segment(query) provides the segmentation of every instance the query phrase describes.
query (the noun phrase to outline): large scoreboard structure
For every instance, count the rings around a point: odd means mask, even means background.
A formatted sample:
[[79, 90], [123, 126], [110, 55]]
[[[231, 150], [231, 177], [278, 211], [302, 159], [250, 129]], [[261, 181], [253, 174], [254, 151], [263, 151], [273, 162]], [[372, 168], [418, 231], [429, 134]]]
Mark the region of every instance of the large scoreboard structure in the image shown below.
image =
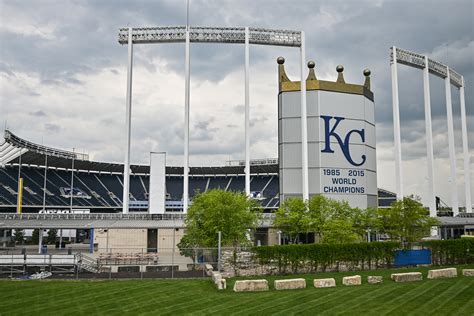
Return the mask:
[[[308, 160], [307, 175], [310, 196], [322, 194], [332, 199], [347, 201], [352, 207], [377, 207], [376, 141], [374, 96], [370, 89], [370, 70], [364, 70], [365, 82], [361, 85], [345, 83], [342, 65], [337, 66], [338, 77], [335, 82], [318, 80], [314, 70], [315, 62], [308, 62], [309, 73], [306, 80], [307, 98], [307, 136]], [[283, 56], [277, 59], [279, 69], [278, 124], [280, 200], [292, 197], [304, 197], [301, 179], [304, 175], [305, 169], [302, 165], [302, 149], [300, 81], [291, 81], [285, 73]]]

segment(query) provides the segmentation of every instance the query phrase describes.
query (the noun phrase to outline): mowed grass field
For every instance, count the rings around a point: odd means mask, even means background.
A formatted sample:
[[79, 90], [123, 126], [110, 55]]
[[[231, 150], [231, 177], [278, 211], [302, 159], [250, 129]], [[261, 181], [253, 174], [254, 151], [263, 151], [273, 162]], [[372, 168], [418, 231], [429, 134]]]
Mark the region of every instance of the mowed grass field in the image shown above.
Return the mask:
[[[381, 270], [368, 272], [330, 273], [320, 273], [312, 275], [297, 275], [307, 279], [307, 288], [300, 290], [277, 291], [273, 289], [273, 279], [291, 278], [296, 276], [265, 277], [270, 282], [271, 291], [252, 293], [234, 293], [232, 289], [235, 279], [228, 280], [228, 289], [224, 291], [217, 291], [209, 279], [176, 280], [130, 280], [78, 281], [54, 280], [14, 281], [6, 280], [0, 281], [0, 315], [81, 315], [111, 315], [115, 314], [126, 315], [178, 315], [182, 314], [221, 315], [235, 314], [246, 315], [263, 315], [276, 314], [281, 315], [302, 314], [313, 315], [317, 314], [378, 315], [474, 315], [474, 277], [459, 276], [459, 278], [431, 280], [426, 279], [428, 268], [413, 269]], [[392, 272], [422, 271], [425, 279], [421, 282], [395, 283], [389, 279]], [[313, 278], [335, 277], [337, 284], [336, 288], [315, 289], [312, 284]], [[341, 282], [343, 276], [358, 274], [363, 275], [363, 285], [350, 287], [343, 286]], [[384, 284], [369, 285], [366, 281], [366, 275], [384, 275]], [[461, 268], [474, 268], [474, 266], [458, 266], [458, 274], [461, 274]]]

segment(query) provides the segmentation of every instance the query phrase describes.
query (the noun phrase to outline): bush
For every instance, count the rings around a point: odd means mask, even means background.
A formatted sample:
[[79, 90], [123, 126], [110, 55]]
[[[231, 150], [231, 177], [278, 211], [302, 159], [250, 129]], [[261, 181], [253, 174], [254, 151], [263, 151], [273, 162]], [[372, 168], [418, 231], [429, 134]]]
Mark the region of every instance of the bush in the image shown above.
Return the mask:
[[399, 242], [373, 242], [371, 243], [322, 244], [299, 244], [275, 246], [266, 246], [254, 247], [253, 250], [256, 259], [260, 265], [277, 264], [279, 274], [291, 271], [296, 274], [299, 268], [303, 267], [307, 270], [315, 271], [319, 269], [326, 271], [326, 269], [335, 265], [338, 271], [340, 264], [346, 264], [350, 270], [359, 266], [363, 269], [372, 267], [381, 263], [385, 265], [392, 265], [395, 250], [399, 248]]
[[431, 249], [432, 263], [434, 265], [440, 265], [463, 264], [474, 263], [474, 239], [455, 239], [451, 240], [435, 240], [423, 242], [423, 247], [426, 248]]

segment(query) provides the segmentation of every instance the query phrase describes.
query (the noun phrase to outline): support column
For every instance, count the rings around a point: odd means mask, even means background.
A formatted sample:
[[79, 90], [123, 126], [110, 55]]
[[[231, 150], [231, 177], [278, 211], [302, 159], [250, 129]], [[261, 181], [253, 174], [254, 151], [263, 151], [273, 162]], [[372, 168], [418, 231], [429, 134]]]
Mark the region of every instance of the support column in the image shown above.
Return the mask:
[[20, 214], [22, 213], [22, 203], [23, 183], [23, 179], [21, 176], [22, 155], [20, 150], [19, 160], [18, 171], [18, 177], [17, 184], [18, 182], [17, 195], [17, 213]]
[[[434, 170], [434, 160], [433, 147], [432, 132], [431, 109], [430, 94], [429, 75], [429, 71], [428, 58], [429, 57], [425, 56], [425, 66], [423, 70], [424, 103], [425, 119], [426, 146], [427, 152], [427, 165], [428, 187], [428, 204], [430, 212], [430, 217], [437, 217], [436, 202], [435, 193]], [[436, 236], [436, 231], [432, 229], [432, 235]]]
[[398, 83], [397, 60], [397, 49], [394, 45], [392, 48], [392, 62], [390, 66], [392, 73], [392, 98], [393, 120], [393, 133], [395, 148], [395, 175], [397, 199], [403, 199], [403, 185], [402, 162], [402, 142], [400, 132], [400, 107], [398, 101]]
[[247, 26], [245, 29], [245, 192], [247, 196], [250, 196], [250, 133], [249, 128], [250, 130], [249, 111], [249, 29]]
[[126, 131], [126, 140], [125, 157], [124, 168], [123, 191], [123, 213], [125, 214], [129, 212], [129, 192], [130, 170], [130, 155], [131, 133], [131, 114], [132, 92], [132, 76], [133, 56], [133, 52], [132, 29], [133, 28], [129, 27], [128, 34], [128, 54], [127, 77], [127, 84], [126, 107], [126, 119], [125, 123]]
[[[72, 158], [71, 174], [71, 178], [70, 197], [70, 211], [72, 214], [73, 204], [73, 197], [74, 179], [74, 169], [75, 157]], [[74, 147], [73, 149], [73, 153], [75, 151]]]
[[43, 192], [43, 212], [45, 209], [46, 202], [46, 198], [47, 180], [47, 165], [48, 161], [47, 154], [45, 154], [45, 168], [44, 175]]
[[94, 228], [92, 228], [90, 229], [89, 240], [90, 238], [89, 247], [89, 252], [92, 254], [94, 251]]
[[183, 213], [186, 214], [188, 209], [189, 195], [189, 128], [190, 121], [189, 123], [190, 99], [190, 36], [189, 29], [186, 30], [185, 55], [185, 122], [184, 145], [184, 154], [183, 195]]
[[450, 174], [449, 185], [451, 188], [451, 192], [452, 198], [451, 202], [453, 214], [455, 216], [459, 214], [458, 194], [456, 176], [456, 162], [455, 145], [453, 120], [452, 103], [451, 93], [450, 72], [449, 67], [447, 67], [447, 76], [445, 79], [445, 86], [446, 102], [447, 114], [448, 134], [450, 169]]
[[42, 250], [43, 238], [43, 229], [40, 228], [38, 232], [39, 236], [38, 250], [38, 254], [42, 254]]
[[393, 114], [394, 134], [395, 156], [395, 169], [396, 187], [397, 199], [402, 200], [404, 195], [403, 188], [402, 160], [401, 155], [401, 142], [400, 123], [399, 104], [398, 85], [397, 62], [397, 57], [396, 48], [394, 45], [392, 48], [391, 77], [392, 77], [392, 100]]
[[62, 245], [63, 241], [63, 229], [60, 229], [59, 244], [59, 249], [63, 249]]
[[306, 67], [305, 62], [305, 34], [303, 30], [301, 33], [301, 45], [300, 49], [301, 55], [301, 66], [300, 70], [301, 76], [301, 131], [302, 157], [302, 190], [303, 200], [309, 200], [309, 181], [308, 158], [308, 153], [307, 130], [307, 109], [306, 102], [307, 98], [306, 91], [306, 80], [305, 71]]
[[471, 187], [470, 159], [468, 144], [468, 137], [466, 117], [465, 98], [464, 88], [465, 86], [464, 77], [461, 77], [462, 83], [460, 90], [460, 98], [461, 116], [462, 138], [463, 151], [464, 161], [464, 170], [465, 190], [465, 194], [466, 212], [472, 213]]

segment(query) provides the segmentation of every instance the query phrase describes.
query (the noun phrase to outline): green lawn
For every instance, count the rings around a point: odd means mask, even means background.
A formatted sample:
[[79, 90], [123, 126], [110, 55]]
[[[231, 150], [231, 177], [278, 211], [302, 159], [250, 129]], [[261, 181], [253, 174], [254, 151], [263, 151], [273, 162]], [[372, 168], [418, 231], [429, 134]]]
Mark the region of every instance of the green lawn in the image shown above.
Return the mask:
[[[32, 315], [86, 314], [90, 315], [131, 314], [218, 314], [222, 315], [233, 314], [257, 314], [261, 315], [274, 314], [286, 315], [291, 314], [313, 314], [382, 315], [386, 314], [397, 315], [474, 315], [474, 277], [459, 277], [454, 279], [426, 280], [427, 267], [418, 269], [406, 269], [400, 271], [423, 271], [425, 280], [421, 282], [403, 283], [395, 283], [389, 280], [390, 273], [401, 270], [383, 270], [357, 273], [363, 276], [363, 285], [352, 287], [341, 286], [341, 277], [355, 273], [323, 273], [305, 276], [308, 281], [308, 287], [302, 290], [274, 291], [272, 281], [270, 292], [248, 293], [233, 293], [232, 287], [235, 280], [228, 280], [228, 290], [217, 292], [210, 280], [123, 280], [101, 281], [58, 281], [54, 280], [32, 281], [0, 281], [0, 315]], [[312, 278], [336, 277], [337, 288], [315, 289], [312, 285]], [[384, 283], [379, 285], [366, 284], [366, 275], [384, 275]], [[271, 282], [275, 277], [267, 277]]]

